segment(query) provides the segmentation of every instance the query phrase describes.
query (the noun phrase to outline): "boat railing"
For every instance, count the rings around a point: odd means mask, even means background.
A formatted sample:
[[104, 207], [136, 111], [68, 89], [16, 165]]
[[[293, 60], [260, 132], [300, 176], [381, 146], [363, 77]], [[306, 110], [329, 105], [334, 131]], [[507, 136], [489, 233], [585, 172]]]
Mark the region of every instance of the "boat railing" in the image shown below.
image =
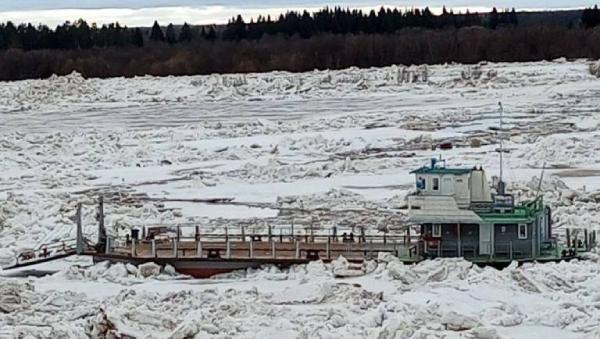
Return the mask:
[[216, 233], [202, 233], [196, 228], [194, 232], [186, 234], [179, 229], [175, 232], [157, 233], [149, 233], [141, 237], [130, 236], [106, 239], [105, 254], [117, 254], [133, 257], [152, 257], [237, 258], [279, 258], [308, 259], [323, 258], [330, 259], [339, 255], [343, 255], [348, 257], [375, 258], [381, 252], [387, 252], [399, 257], [416, 258], [420, 255], [416, 239], [412, 240], [405, 234], [361, 234], [355, 235], [351, 233], [334, 234], [330, 231], [326, 233], [305, 230], [302, 234], [298, 232], [288, 234], [271, 232], [248, 233], [242, 228], [239, 233], [233, 233], [228, 231]]
[[16, 256], [13, 267], [21, 266], [43, 262], [75, 254], [77, 245], [75, 238], [51, 243], [46, 243], [36, 246], [36, 248], [22, 251]]

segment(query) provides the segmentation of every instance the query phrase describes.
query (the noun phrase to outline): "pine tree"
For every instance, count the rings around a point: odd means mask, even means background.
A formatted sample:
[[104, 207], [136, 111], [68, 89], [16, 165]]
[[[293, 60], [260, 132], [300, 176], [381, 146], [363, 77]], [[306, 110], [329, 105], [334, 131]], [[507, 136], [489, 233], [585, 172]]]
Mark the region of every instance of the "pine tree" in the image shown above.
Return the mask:
[[518, 19], [517, 14], [514, 7], [512, 9], [509, 16], [509, 23], [512, 25], [517, 26], [518, 24]]
[[144, 40], [142, 32], [139, 28], [135, 28], [132, 38], [132, 44], [137, 47], [143, 47], [144, 45]]
[[77, 40], [77, 44], [78, 48], [87, 49], [93, 47], [93, 42], [91, 34], [91, 30], [87, 22], [82, 19], [80, 19], [74, 23], [74, 27], [70, 28], [75, 31], [75, 35]]
[[3, 25], [1, 26], [0, 27], [0, 50], [5, 49], [7, 48], [7, 44], [4, 39], [4, 29]]
[[166, 42], [170, 44], [175, 44], [177, 41], [176, 32], [175, 34], [175, 29], [172, 23], [168, 25], [166, 32]]
[[9, 21], [6, 24], [4, 29], [5, 33], [4, 38], [5, 36], [5, 44], [6, 42], [8, 48], [18, 48], [16, 49], [22, 48], [22, 42], [17, 29], [13, 23]]
[[183, 43], [190, 42], [192, 39], [192, 30], [190, 26], [186, 23], [185, 22], [180, 31], [179, 38], [179, 42], [185, 42]]
[[215, 41], [217, 38], [217, 34], [213, 26], [211, 26], [206, 36], [206, 39], [210, 41]]
[[151, 31], [150, 40], [158, 42], [163, 42], [165, 39], [164, 35], [160, 26], [157, 21], [155, 21]]
[[489, 20], [488, 27], [492, 29], [496, 29], [499, 23], [499, 16], [496, 8], [495, 6], [489, 16]]

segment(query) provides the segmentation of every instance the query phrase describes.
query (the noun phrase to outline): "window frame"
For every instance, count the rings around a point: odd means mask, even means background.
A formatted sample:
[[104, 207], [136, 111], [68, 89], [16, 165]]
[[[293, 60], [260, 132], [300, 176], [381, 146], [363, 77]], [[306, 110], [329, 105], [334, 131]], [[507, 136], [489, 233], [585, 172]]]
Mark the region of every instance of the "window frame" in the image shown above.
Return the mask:
[[[517, 231], [518, 239], [523, 240], [529, 239], [528, 238], [528, 226], [527, 224], [520, 223], [517, 227]], [[524, 236], [522, 236], [521, 231], [522, 228], [524, 228]]]
[[[432, 224], [432, 229], [431, 231], [432, 237], [441, 238], [442, 234], [442, 224], [438, 223], [434, 223], [436, 224]], [[435, 232], [435, 231], [437, 227], [438, 232]]]
[[[436, 176], [431, 178], [431, 183], [432, 191], [440, 191], [441, 187], [441, 181], [440, 177]], [[436, 186], [435, 182], [437, 179], [437, 188], [436, 190]]]

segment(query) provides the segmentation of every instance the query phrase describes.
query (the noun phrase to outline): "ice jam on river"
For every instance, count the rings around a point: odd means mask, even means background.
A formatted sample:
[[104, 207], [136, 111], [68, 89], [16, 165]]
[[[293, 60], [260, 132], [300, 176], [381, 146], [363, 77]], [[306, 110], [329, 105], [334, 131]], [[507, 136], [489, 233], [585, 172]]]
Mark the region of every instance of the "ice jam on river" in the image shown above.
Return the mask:
[[[18, 253], [76, 236], [75, 219], [77, 204], [82, 203], [83, 235], [97, 239], [97, 196], [107, 198], [105, 223], [120, 236], [144, 225], [201, 224], [209, 234], [231, 224], [260, 230], [269, 225], [296, 223], [300, 228], [313, 227], [323, 230], [364, 225], [367, 232], [401, 227], [409, 216], [399, 212], [416, 186], [413, 171], [441, 155], [454, 168], [484, 167], [491, 174], [499, 173], [497, 143], [498, 101], [504, 104], [504, 126], [507, 130], [504, 177], [516, 201], [529, 201], [539, 195], [552, 210], [552, 233], [564, 245], [568, 229], [600, 230], [600, 142], [599, 81], [595, 62], [557, 60], [549, 62], [500, 64], [411, 66], [312, 72], [127, 79], [83, 79], [79, 74], [1, 84], [0, 105], [0, 265], [8, 266]], [[0, 337], [61, 338], [254, 338], [426, 338], [600, 338], [600, 259], [594, 248], [583, 260], [575, 259], [567, 262], [511, 264], [502, 269], [476, 266], [461, 258], [438, 258], [407, 266], [392, 255], [382, 254], [367, 261], [358, 276], [339, 278], [341, 272], [352, 270], [354, 264], [343, 256], [282, 269], [272, 266], [237, 271], [203, 280], [190, 279], [168, 266], [95, 263], [81, 256], [24, 268], [18, 278], [6, 271], [0, 273]], [[216, 205], [190, 202], [210, 198], [234, 198], [236, 204]]]

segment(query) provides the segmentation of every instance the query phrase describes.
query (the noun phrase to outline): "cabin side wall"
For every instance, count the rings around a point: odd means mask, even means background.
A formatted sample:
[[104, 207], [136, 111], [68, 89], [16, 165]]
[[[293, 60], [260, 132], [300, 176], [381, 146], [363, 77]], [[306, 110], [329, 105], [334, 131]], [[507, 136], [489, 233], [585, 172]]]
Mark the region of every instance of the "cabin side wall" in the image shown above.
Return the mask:
[[[458, 224], [452, 223], [441, 224], [441, 233], [440, 237], [433, 236], [433, 224], [422, 224], [421, 229], [422, 235], [427, 242], [426, 251], [431, 257], [475, 257], [479, 256], [479, 248], [480, 244], [479, 233], [479, 224], [460, 224], [460, 237], [458, 231]], [[498, 259], [509, 258], [511, 257], [515, 259], [536, 257], [540, 254], [539, 250], [543, 237], [541, 233], [541, 229], [545, 225], [538, 222], [542, 219], [537, 217], [534, 221], [523, 223], [526, 227], [526, 238], [522, 239], [519, 238], [519, 223], [495, 223], [493, 229], [493, 256]]]
[[532, 246], [536, 243], [534, 237], [534, 227], [538, 224], [530, 222], [528, 223], [521, 223], [526, 225], [526, 239], [519, 239], [519, 223], [498, 223], [494, 224], [494, 253], [495, 257], [509, 257], [512, 250], [512, 258], [531, 258], [533, 253]]
[[[441, 224], [441, 237], [434, 237], [433, 232], [433, 224], [423, 224], [421, 228], [422, 234], [427, 241], [427, 253], [432, 257], [457, 257], [461, 256], [472, 257], [477, 251], [479, 244], [479, 224], [465, 224], [447, 223]], [[460, 227], [460, 236], [458, 231]]]

